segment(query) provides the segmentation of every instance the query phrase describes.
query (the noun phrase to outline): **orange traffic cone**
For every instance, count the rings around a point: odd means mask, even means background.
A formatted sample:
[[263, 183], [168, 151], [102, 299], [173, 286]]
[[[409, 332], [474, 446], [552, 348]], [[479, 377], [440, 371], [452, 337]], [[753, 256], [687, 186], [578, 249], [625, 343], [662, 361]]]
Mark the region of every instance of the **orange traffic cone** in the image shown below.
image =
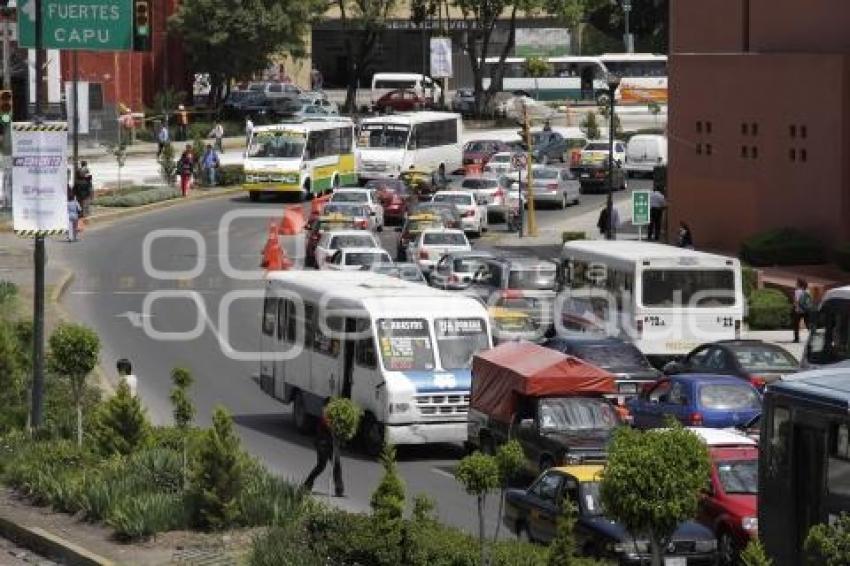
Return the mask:
[[288, 256], [284, 248], [278, 246], [280, 252], [279, 255], [279, 270], [288, 270], [293, 267], [294, 263]]
[[300, 206], [296, 205], [292, 206], [284, 207], [284, 212], [280, 226], [279, 233], [282, 235], [295, 235], [301, 233], [306, 225], [306, 221], [304, 217], [303, 210]]
[[280, 247], [278, 239], [278, 230], [277, 225], [273, 222], [269, 222], [269, 232], [267, 241], [262, 251], [262, 256], [261, 267], [262, 267], [268, 270], [275, 270], [280, 268], [278, 267], [280, 260]]
[[318, 197], [314, 198], [311, 203], [311, 211], [310, 218], [314, 219], [321, 215], [323, 211], [325, 206], [330, 199], [330, 195], [324, 195], [326, 196]]

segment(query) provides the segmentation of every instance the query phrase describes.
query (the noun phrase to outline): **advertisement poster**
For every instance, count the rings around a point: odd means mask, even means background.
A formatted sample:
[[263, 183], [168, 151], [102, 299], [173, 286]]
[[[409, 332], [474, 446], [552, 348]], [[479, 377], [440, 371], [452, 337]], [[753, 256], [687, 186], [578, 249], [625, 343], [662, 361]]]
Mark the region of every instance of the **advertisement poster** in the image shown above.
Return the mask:
[[514, 53], [516, 57], [554, 57], [570, 55], [570, 35], [569, 30], [562, 28], [518, 28], [516, 32]]
[[67, 164], [68, 127], [66, 122], [46, 122], [39, 124], [28, 122], [15, 122], [12, 126], [12, 160], [13, 220], [15, 233], [22, 236], [53, 235], [67, 232], [69, 225], [67, 206], [68, 175]]
[[452, 60], [452, 46], [450, 38], [440, 37], [430, 39], [430, 65], [431, 77], [436, 78], [451, 78], [453, 75]]

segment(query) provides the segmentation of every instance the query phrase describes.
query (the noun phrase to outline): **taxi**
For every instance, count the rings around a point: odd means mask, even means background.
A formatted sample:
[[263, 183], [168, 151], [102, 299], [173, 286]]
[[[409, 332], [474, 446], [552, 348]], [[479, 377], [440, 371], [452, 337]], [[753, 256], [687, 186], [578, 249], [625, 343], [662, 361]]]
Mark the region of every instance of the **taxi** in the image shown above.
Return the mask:
[[323, 234], [330, 231], [351, 230], [361, 228], [353, 217], [338, 213], [317, 216], [309, 225], [309, 232], [306, 243], [305, 256], [305, 261], [308, 266], [317, 267], [316, 259], [315, 255], [316, 247]]
[[416, 168], [412, 168], [407, 171], [400, 173], [399, 177], [417, 196], [420, 201], [429, 199], [438, 189], [434, 173], [424, 169]]
[[407, 249], [411, 242], [413, 242], [424, 229], [439, 229], [445, 226], [442, 218], [438, 214], [428, 214], [415, 214], [409, 216], [402, 227], [397, 228], [400, 234], [397, 250], [397, 257], [398, 261], [406, 261]]
[[496, 345], [506, 342], [523, 340], [535, 342], [542, 336], [534, 319], [529, 313], [519, 309], [502, 306], [492, 306], [488, 308], [488, 312], [494, 339]]

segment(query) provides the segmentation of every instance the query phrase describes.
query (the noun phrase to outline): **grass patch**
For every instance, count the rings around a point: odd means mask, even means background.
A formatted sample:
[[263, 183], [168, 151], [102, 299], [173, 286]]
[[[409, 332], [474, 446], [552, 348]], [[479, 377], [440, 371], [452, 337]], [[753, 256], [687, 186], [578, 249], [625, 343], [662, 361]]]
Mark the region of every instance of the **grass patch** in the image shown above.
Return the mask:
[[119, 194], [112, 194], [104, 196], [98, 195], [95, 200], [95, 204], [99, 206], [114, 208], [123, 208], [136, 207], [180, 197], [180, 191], [170, 187], [132, 187], [124, 192], [123, 188]]

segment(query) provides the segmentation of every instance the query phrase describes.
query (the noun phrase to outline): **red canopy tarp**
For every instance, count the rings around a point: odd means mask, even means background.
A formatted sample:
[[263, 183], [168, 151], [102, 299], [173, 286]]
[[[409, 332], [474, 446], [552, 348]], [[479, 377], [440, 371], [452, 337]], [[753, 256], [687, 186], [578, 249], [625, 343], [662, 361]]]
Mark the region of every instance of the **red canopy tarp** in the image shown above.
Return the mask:
[[508, 342], [474, 356], [472, 369], [471, 407], [498, 420], [509, 423], [516, 410], [517, 396], [546, 397], [592, 394], [615, 394], [617, 390], [614, 376], [608, 372], [574, 357], [565, 355], [557, 351], [527, 342]]

